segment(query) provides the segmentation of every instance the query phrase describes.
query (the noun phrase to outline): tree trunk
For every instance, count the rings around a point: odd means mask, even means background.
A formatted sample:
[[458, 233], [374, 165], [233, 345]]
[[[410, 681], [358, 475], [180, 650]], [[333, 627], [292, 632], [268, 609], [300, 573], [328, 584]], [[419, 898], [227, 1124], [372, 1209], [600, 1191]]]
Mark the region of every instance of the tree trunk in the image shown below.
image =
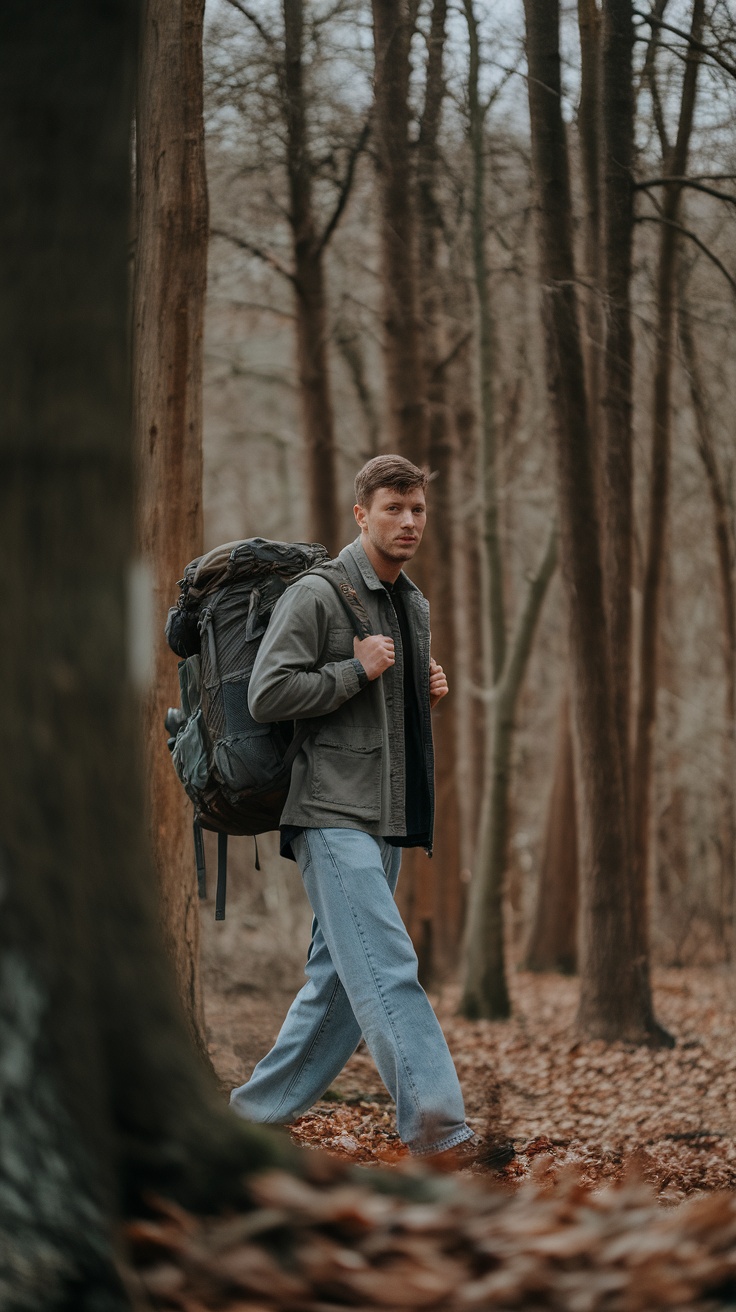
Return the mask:
[[734, 804], [734, 781], [736, 777], [736, 600], [734, 596], [734, 572], [736, 552], [726, 485], [719, 463], [695, 339], [691, 326], [685, 281], [680, 277], [678, 312], [679, 336], [695, 419], [698, 451], [705, 471], [713, 514], [713, 528], [722, 612], [722, 648], [724, 668], [724, 801], [720, 911], [722, 916], [724, 944], [728, 960], [732, 959], [734, 948], [734, 881], [736, 877], [736, 818]]
[[584, 260], [587, 285], [585, 296], [585, 356], [591, 416], [596, 423], [600, 398], [600, 381], [603, 334], [601, 255], [600, 109], [601, 105], [601, 17], [596, 0], [578, 0], [578, 22], [581, 58], [580, 97], [577, 115], [577, 124], [580, 143], [581, 171], [585, 204], [584, 235]]
[[284, 26], [284, 113], [287, 135], [287, 165], [290, 201], [289, 217], [293, 242], [297, 340], [297, 358], [306, 450], [311, 532], [335, 556], [342, 545], [338, 500], [334, 419], [329, 380], [327, 307], [324, 272], [324, 241], [317, 230], [312, 197], [312, 164], [309, 151], [303, 65], [303, 0], [283, 0]]
[[529, 581], [526, 603], [521, 610], [518, 625], [501, 679], [495, 686], [493, 727], [486, 772], [487, 800], [482, 821], [478, 863], [471, 889], [468, 919], [466, 969], [460, 1011], [467, 1018], [505, 1019], [510, 1013], [510, 1002], [506, 980], [503, 903], [508, 850], [512, 751], [515, 714], [543, 602], [557, 562], [557, 530], [553, 527], [536, 576]]
[[153, 590], [153, 635], [144, 634], [153, 644], [153, 662], [143, 694], [144, 739], [148, 771], [148, 811], [166, 947], [175, 967], [188, 1020], [204, 1051], [204, 1019], [199, 967], [199, 918], [192, 835], [192, 808], [174, 772], [166, 746], [164, 719], [168, 706], [179, 703], [175, 660], [163, 637], [164, 622], [185, 563], [202, 552], [202, 350], [208, 230], [208, 211], [204, 151], [201, 48], [204, 0], [148, 0], [144, 7], [138, 81], [136, 124], [137, 227], [134, 288], [134, 402], [138, 480], [138, 540]]
[[387, 446], [420, 466], [427, 459], [426, 424], [422, 362], [418, 322], [419, 302], [416, 240], [416, 217], [409, 135], [409, 89], [412, 24], [407, 0], [372, 0], [375, 53], [375, 149], [380, 199], [380, 225], [384, 314], [383, 340], [389, 415], [389, 442]]
[[463, 685], [462, 726], [459, 732], [461, 828], [461, 857], [463, 869], [470, 872], [476, 858], [482, 797], [487, 714], [482, 696], [486, 682], [489, 652], [483, 603], [484, 589], [481, 552], [482, 534], [482, 508], [479, 495], [480, 459], [476, 413], [471, 400], [476, 379], [466, 364], [453, 383], [453, 405], [458, 441], [458, 457], [461, 484], [460, 497], [464, 509], [461, 519], [461, 602], [458, 659], [460, 679]]
[[[671, 413], [671, 387], [676, 305], [676, 288], [679, 235], [676, 226], [682, 188], [680, 184], [668, 184], [664, 190], [661, 215], [662, 223], [656, 283], [657, 329], [652, 399], [652, 451], [648, 535], [643, 583], [639, 663], [640, 685], [632, 782], [633, 850], [635, 876], [634, 920], [639, 968], [648, 980], [648, 892], [652, 766], [658, 680], [658, 637], [661, 585], [668, 509]], [[686, 173], [695, 104], [700, 51], [691, 45], [686, 61], [676, 143], [664, 165], [666, 174], [680, 178]], [[691, 27], [693, 41], [699, 42], [703, 24], [704, 0], [694, 0]]]
[[443, 970], [456, 966], [464, 916], [464, 889], [460, 879], [460, 824], [457, 768], [458, 716], [456, 601], [457, 571], [455, 534], [457, 494], [457, 435], [449, 402], [445, 361], [449, 353], [442, 279], [438, 259], [441, 219], [437, 197], [439, 163], [439, 133], [444, 95], [443, 63], [447, 0], [433, 0], [425, 84], [426, 88], [417, 153], [417, 205], [424, 384], [427, 412], [429, 464], [436, 475], [429, 493], [431, 525], [425, 550], [425, 562], [432, 613], [433, 655], [445, 670], [452, 694], [432, 713], [436, 768], [436, 809], [438, 820], [433, 862], [425, 874], [432, 880], [435, 963]]
[[526, 951], [525, 962], [526, 969], [539, 972], [552, 971], [570, 975], [577, 972], [578, 908], [578, 855], [574, 756], [569, 691], [565, 689], [560, 708], [557, 732], [557, 745], [542, 853], [534, 921]]
[[497, 445], [493, 384], [495, 366], [492, 311], [490, 302], [485, 237], [485, 169], [484, 136], [485, 116], [479, 93], [480, 57], [478, 28], [472, 0], [464, 0], [470, 51], [468, 81], [469, 132], [472, 162], [472, 190], [471, 229], [474, 279], [478, 312], [479, 365], [481, 400], [484, 515], [484, 537], [489, 586], [489, 606], [491, 633], [491, 678], [494, 685], [502, 675], [506, 657], [506, 619], [503, 578], [503, 558], [498, 519]]
[[126, 585], [133, 553], [133, 474], [127, 346], [129, 316], [130, 148], [138, 6], [125, 0], [97, 7], [80, 0], [41, 0], [31, 8], [13, 3], [0, 9], [0, 129], [5, 148], [0, 213], [3, 260], [0, 272], [0, 536], [10, 628], [0, 648], [0, 673], [5, 700], [0, 726], [0, 801], [3, 819], [0, 852], [0, 1044], [3, 1050], [0, 1223], [0, 1302], [11, 1312], [112, 1312], [128, 1305], [118, 1277], [109, 1224], [116, 1207], [140, 1205], [142, 1193], [158, 1192], [203, 1209], [242, 1193], [241, 1170], [281, 1157], [285, 1150], [223, 1109], [189, 1038], [157, 931], [153, 869], [145, 834], [136, 704], [126, 652], [138, 619], [126, 613]]
[[559, 39], [559, 5], [556, 0], [525, 0], [533, 170], [538, 198], [538, 223], [548, 385], [555, 440], [561, 533], [561, 558], [569, 610], [569, 644], [580, 768], [582, 823], [582, 974], [578, 1022], [584, 1034], [609, 1040], [649, 1041], [651, 1003], [636, 964], [631, 918], [632, 894], [625, 808], [603, 593], [603, 576], [594, 473], [592, 433], [585, 387], [572, 242], [572, 213], [566, 139], [561, 107]]
[[631, 288], [633, 245], [633, 162], [634, 158], [633, 23], [632, 0], [604, 0], [602, 15], [601, 106], [603, 301], [605, 308], [605, 338], [603, 360], [602, 426], [604, 487], [604, 574], [615, 715], [625, 802], [628, 809], [630, 764], [631, 670], [632, 616], [631, 603], [634, 529], [633, 516], [633, 338], [631, 322]]

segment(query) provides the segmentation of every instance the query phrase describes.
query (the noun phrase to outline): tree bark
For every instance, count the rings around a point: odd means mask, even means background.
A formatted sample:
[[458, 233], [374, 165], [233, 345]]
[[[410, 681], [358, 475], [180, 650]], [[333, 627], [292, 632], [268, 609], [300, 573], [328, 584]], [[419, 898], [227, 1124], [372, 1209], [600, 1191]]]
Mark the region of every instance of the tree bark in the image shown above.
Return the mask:
[[632, 0], [604, 0], [602, 15], [601, 88], [601, 129], [603, 296], [605, 311], [605, 334], [603, 360], [602, 429], [604, 488], [604, 574], [615, 715], [625, 801], [628, 809], [630, 767], [631, 669], [632, 619], [631, 601], [634, 533], [633, 510], [633, 338], [631, 318], [631, 287], [633, 248], [633, 167], [634, 155], [633, 18]]
[[494, 689], [495, 709], [485, 774], [487, 799], [481, 826], [478, 863], [470, 893], [465, 976], [460, 1011], [470, 1019], [505, 1019], [511, 1012], [506, 978], [503, 903], [507, 862], [510, 808], [511, 760], [515, 714], [541, 610], [557, 561], [557, 529], [552, 528], [538, 572], [529, 582], [526, 601], [520, 612], [517, 629], [510, 647], [506, 667]]
[[[648, 533], [642, 593], [642, 609], [639, 654], [639, 697], [632, 779], [633, 855], [635, 876], [633, 909], [639, 969], [648, 981], [648, 890], [651, 811], [652, 765], [658, 680], [658, 631], [669, 495], [672, 360], [674, 347], [679, 234], [675, 225], [679, 212], [682, 187], [675, 182], [664, 187], [661, 233], [656, 283], [657, 329], [652, 398], [652, 454]], [[686, 173], [695, 106], [700, 51], [691, 44], [686, 61], [676, 142], [666, 162], [665, 174], [680, 178]], [[703, 23], [704, 0], [694, 0], [690, 35], [699, 43]]]
[[497, 440], [493, 385], [495, 365], [492, 310], [490, 301], [485, 236], [485, 163], [484, 140], [485, 116], [479, 94], [480, 54], [478, 28], [472, 0], [463, 0], [469, 37], [468, 105], [469, 117], [468, 124], [472, 163], [471, 231], [474, 283], [477, 301], [479, 366], [481, 403], [484, 516], [484, 539], [489, 585], [489, 607], [491, 631], [491, 678], [494, 685], [502, 675], [506, 657], [506, 615], [503, 572], [503, 557], [499, 526], [498, 503]]
[[432, 883], [435, 963], [443, 972], [456, 966], [464, 917], [464, 888], [460, 879], [460, 824], [457, 767], [458, 758], [457, 709], [458, 703], [455, 605], [458, 573], [455, 535], [457, 494], [457, 434], [449, 401], [445, 362], [450, 348], [446, 329], [445, 300], [438, 257], [442, 221], [436, 192], [440, 165], [439, 134], [445, 89], [443, 63], [448, 0], [433, 0], [425, 81], [425, 95], [417, 152], [417, 184], [416, 189], [423, 363], [429, 463], [436, 476], [429, 493], [431, 523], [425, 560], [432, 611], [433, 655], [445, 670], [452, 695], [433, 712], [433, 733], [435, 746], [437, 834], [432, 864], [424, 873]]
[[283, 108], [287, 137], [287, 166], [290, 202], [289, 222], [292, 230], [297, 341], [297, 358], [306, 450], [311, 532], [335, 556], [342, 545], [338, 501], [335, 434], [329, 375], [327, 305], [324, 271], [324, 240], [317, 227], [312, 196], [313, 167], [309, 148], [303, 62], [303, 0], [283, 0], [284, 44]]
[[0, 231], [5, 258], [0, 269], [0, 540], [5, 565], [4, 590], [13, 625], [0, 647], [0, 673], [6, 701], [0, 723], [0, 1043], [2, 1047], [0, 1153], [0, 1302], [11, 1312], [113, 1312], [128, 1305], [116, 1267], [110, 1220], [116, 1209], [140, 1204], [143, 1193], [158, 1192], [203, 1209], [242, 1194], [242, 1170], [284, 1154], [264, 1133], [237, 1121], [222, 1107], [191, 1042], [157, 930], [153, 868], [145, 834], [137, 707], [126, 651], [137, 617], [126, 614], [126, 583], [133, 554], [133, 475], [128, 362], [131, 123], [139, 6], [127, 0], [92, 7], [84, 0], [41, 0], [31, 8], [14, 2], [0, 9], [0, 128], [5, 150], [0, 192]]
[[578, 855], [574, 756], [569, 692], [566, 688], [561, 701], [558, 721], [556, 754], [544, 836], [534, 920], [525, 955], [525, 969], [541, 972], [551, 971], [571, 975], [577, 972], [578, 906]]
[[375, 151], [380, 197], [380, 224], [384, 328], [383, 341], [389, 413], [389, 441], [386, 449], [393, 449], [419, 466], [427, 459], [427, 439], [419, 323], [416, 211], [409, 137], [409, 103], [410, 47], [413, 23], [407, 0], [372, 0], [375, 53]]
[[205, 1051], [203, 1006], [199, 967], [199, 917], [192, 837], [192, 809], [171, 766], [164, 729], [166, 709], [179, 702], [175, 660], [163, 637], [164, 622], [185, 563], [202, 553], [202, 358], [208, 230], [202, 95], [202, 31], [204, 0], [147, 0], [143, 11], [136, 114], [136, 180], [137, 218], [134, 284], [134, 403], [138, 480], [138, 542], [153, 589], [153, 665], [143, 697], [144, 740], [148, 770], [148, 812], [164, 934], [192, 1030]]
[[578, 0], [578, 20], [581, 60], [580, 95], [577, 116], [577, 124], [580, 143], [581, 171], [585, 204], [584, 235], [584, 260], [587, 285], [585, 296], [585, 356], [591, 415], [596, 423], [600, 398], [600, 380], [603, 333], [601, 258], [601, 179], [600, 175], [601, 99], [601, 15], [596, 0]]
[[682, 275], [679, 280], [678, 310], [677, 315], [682, 356], [687, 375], [696, 428], [698, 451], [705, 471], [713, 516], [713, 530], [722, 612], [722, 648], [724, 671], [724, 799], [721, 895], [720, 903], [726, 959], [732, 959], [734, 950], [734, 881], [736, 877], [736, 816], [734, 804], [734, 781], [736, 777], [736, 599], [734, 595], [734, 570], [736, 563], [736, 551], [726, 482], [720, 467], [696, 342], [691, 326], [685, 281]]
[[632, 890], [624, 798], [603, 593], [603, 575], [594, 472], [592, 430], [588, 408], [576, 294], [576, 276], [572, 243], [572, 212], [566, 139], [561, 107], [559, 36], [559, 5], [556, 0], [525, 0], [533, 170], [538, 198], [538, 226], [548, 386], [555, 437], [563, 578], [568, 596], [570, 653], [581, 786], [583, 884], [581, 889], [582, 945], [581, 991], [578, 1024], [584, 1034], [609, 1040], [649, 1041], [650, 1002], [636, 966], [632, 922]]

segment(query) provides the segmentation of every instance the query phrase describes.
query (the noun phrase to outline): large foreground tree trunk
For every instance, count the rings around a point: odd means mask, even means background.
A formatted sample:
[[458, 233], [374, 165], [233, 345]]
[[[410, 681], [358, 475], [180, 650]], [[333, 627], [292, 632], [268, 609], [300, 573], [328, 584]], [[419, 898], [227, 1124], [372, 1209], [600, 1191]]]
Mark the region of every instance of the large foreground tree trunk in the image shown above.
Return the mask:
[[538, 222], [548, 384], [555, 435], [563, 576], [568, 596], [570, 654], [580, 770], [582, 825], [582, 961], [579, 1024], [585, 1034], [606, 1039], [650, 1040], [651, 1003], [636, 965], [632, 919], [633, 896], [624, 792], [614, 705], [613, 686], [603, 594], [603, 572], [593, 463], [592, 434], [585, 383], [572, 244], [572, 212], [566, 139], [561, 107], [559, 36], [559, 4], [554, 0], [525, 0], [533, 170], [539, 203]]
[[171, 766], [164, 728], [166, 708], [179, 702], [175, 660], [162, 632], [184, 565], [202, 551], [202, 358], [208, 231], [202, 95], [202, 28], [205, 0], [148, 0], [144, 7], [138, 82], [136, 122], [137, 225], [134, 292], [134, 405], [137, 452], [139, 545], [153, 588], [153, 664], [143, 702], [149, 820], [166, 947], [177, 971], [181, 995], [194, 1033], [204, 1047], [204, 1019], [199, 967], [199, 917], [192, 842], [192, 808]]
[[272, 1143], [222, 1109], [189, 1037], [155, 923], [155, 888], [140, 787], [138, 716], [126, 655], [134, 619], [126, 611], [126, 588], [133, 551], [133, 468], [127, 359], [130, 144], [138, 5], [126, 0], [91, 7], [85, 0], [41, 0], [32, 7], [13, 2], [0, 9], [0, 129], [5, 147], [0, 209], [3, 260], [0, 275], [0, 527], [6, 605], [14, 621], [0, 648], [4, 708], [0, 723], [0, 1042], [2, 1046], [0, 1150], [0, 1304], [10, 1312], [94, 1312], [128, 1306], [115, 1267], [108, 1218], [150, 1189], [204, 1207], [241, 1188], [238, 1169], [272, 1157]]

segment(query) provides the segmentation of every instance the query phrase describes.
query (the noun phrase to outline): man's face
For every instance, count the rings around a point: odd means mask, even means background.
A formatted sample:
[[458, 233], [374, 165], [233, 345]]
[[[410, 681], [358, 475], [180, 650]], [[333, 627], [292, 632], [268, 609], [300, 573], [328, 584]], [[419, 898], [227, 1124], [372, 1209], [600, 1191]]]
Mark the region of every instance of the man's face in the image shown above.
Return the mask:
[[422, 537], [426, 520], [426, 502], [424, 492], [420, 487], [404, 493], [397, 492], [390, 488], [377, 488], [368, 507], [356, 505], [354, 509], [355, 516], [362, 533], [368, 540], [378, 557], [394, 564], [408, 562], [415, 554]]

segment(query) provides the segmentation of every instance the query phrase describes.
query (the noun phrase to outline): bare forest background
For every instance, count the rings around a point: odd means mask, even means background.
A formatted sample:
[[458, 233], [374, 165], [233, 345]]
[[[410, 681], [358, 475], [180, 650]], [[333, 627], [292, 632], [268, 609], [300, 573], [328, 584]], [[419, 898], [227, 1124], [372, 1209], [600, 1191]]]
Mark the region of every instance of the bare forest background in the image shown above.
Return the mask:
[[[428, 535], [414, 575], [432, 599], [434, 649], [450, 674], [452, 693], [435, 722], [439, 751], [439, 846], [433, 862], [406, 861], [400, 898], [429, 983], [460, 967], [465, 1014], [501, 1017], [509, 1010], [508, 973], [519, 965], [574, 972], [579, 964], [578, 865], [590, 879], [591, 806], [617, 807], [605, 743], [581, 744], [580, 718], [592, 714], [578, 686], [594, 658], [571, 650], [571, 625], [594, 626], [593, 607], [571, 616], [570, 594], [582, 598], [574, 557], [591, 559], [584, 537], [573, 540], [576, 502], [594, 523], [619, 717], [626, 724], [623, 777], [628, 839], [602, 879], [620, 910], [630, 897], [632, 925], [616, 942], [631, 977], [644, 955], [665, 966], [729, 961], [733, 951], [735, 738], [734, 441], [736, 270], [736, 25], [727, 5], [670, 0], [602, 15], [593, 0], [563, 6], [560, 28], [561, 79], [557, 146], [530, 138], [529, 42], [522, 5], [326, 2], [297, 5], [220, 0], [207, 8], [203, 51], [210, 228], [204, 376], [204, 545], [251, 536], [324, 540], [334, 550], [354, 536], [352, 480], [361, 462], [382, 450], [399, 450], [433, 468]], [[239, 990], [266, 978], [298, 984], [309, 917], [296, 873], [265, 840], [264, 874], [253, 870], [251, 844], [239, 840], [228, 925], [204, 928], [209, 978]], [[554, 433], [575, 424], [562, 392], [576, 369], [563, 359], [560, 389], [545, 334], [551, 285], [570, 286], [583, 371], [590, 470], [572, 452], [567, 508]], [[572, 210], [549, 239], [536, 224], [545, 185], [562, 192], [568, 170]], [[601, 802], [580, 797], [590, 751], [601, 766]], [[599, 959], [601, 928], [589, 894], [581, 932]], [[532, 80], [541, 88], [540, 131], [553, 101], [542, 64]], [[559, 253], [570, 242], [570, 269], [550, 270], [545, 240]], [[646, 1001], [639, 1017], [651, 1039], [658, 1029]], [[543, 60], [556, 40], [549, 26], [538, 35]], [[556, 567], [556, 526], [562, 530], [562, 573]]]
[[[647, 1154], [663, 1200], [734, 1185], [733, 958], [735, 839], [734, 377], [736, 24], [727, 0], [589, 0], [481, 6], [478, 0], [218, 0], [202, 32], [205, 0], [11, 1], [0, 7], [0, 247], [0, 530], [8, 622], [0, 653], [0, 902], [0, 1303], [11, 1312], [193, 1306], [252, 1296], [258, 1304], [487, 1306], [489, 1299], [566, 1306], [579, 1287], [588, 1306], [686, 1306], [733, 1300], [733, 1193], [645, 1218], [637, 1185], [589, 1201], [575, 1183], [544, 1198], [544, 1176], [574, 1149], [589, 1184], [623, 1175], [629, 1153]], [[399, 887], [425, 980], [432, 986], [477, 1123], [498, 1116], [504, 1087], [525, 1162], [507, 1184], [541, 1168], [516, 1204], [401, 1174], [364, 1177], [231, 1114], [204, 1056], [206, 1001], [220, 1083], [244, 1076], [271, 1039], [282, 997], [298, 983], [310, 920], [294, 871], [267, 836], [256, 873], [247, 839], [234, 846], [228, 921], [200, 917], [191, 848], [191, 811], [164, 748], [163, 713], [176, 697], [176, 666], [161, 629], [184, 564], [209, 545], [250, 535], [322, 539], [332, 551], [353, 535], [351, 482], [358, 464], [386, 448], [432, 467], [430, 529], [414, 574], [432, 600], [434, 650], [454, 688], [436, 718], [439, 827], [434, 859], [407, 858]], [[364, 1160], [396, 1159], [384, 1094], [359, 1050], [318, 1127], [364, 1138]], [[191, 1218], [228, 1210], [223, 1231]], [[653, 996], [651, 966], [675, 968]]]

